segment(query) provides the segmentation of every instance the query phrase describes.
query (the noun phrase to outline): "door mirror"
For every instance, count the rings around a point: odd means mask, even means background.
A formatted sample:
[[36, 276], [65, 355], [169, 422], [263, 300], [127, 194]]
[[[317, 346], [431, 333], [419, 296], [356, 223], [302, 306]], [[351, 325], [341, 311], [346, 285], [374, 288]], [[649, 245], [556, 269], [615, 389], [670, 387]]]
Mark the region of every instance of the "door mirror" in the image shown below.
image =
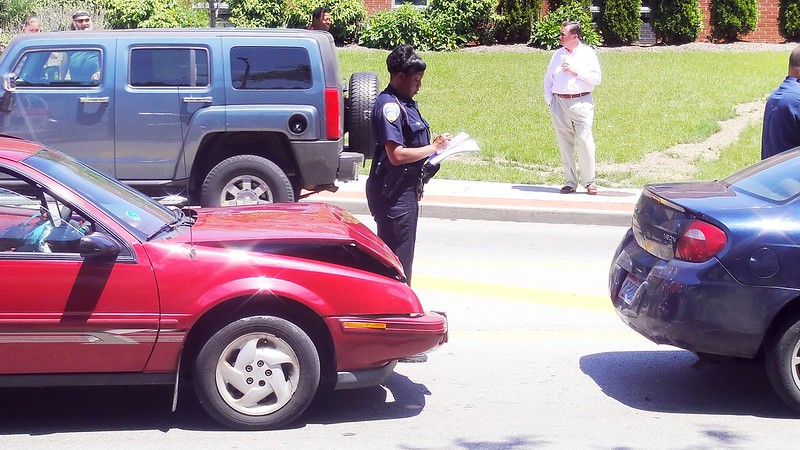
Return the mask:
[[0, 78], [0, 88], [2, 88], [2, 96], [0, 99], [0, 111], [5, 112], [9, 112], [13, 109], [16, 89], [16, 74], [12, 73], [5, 73]]
[[104, 234], [97, 232], [81, 237], [79, 247], [81, 257], [86, 258], [102, 258], [106, 259], [111, 258], [116, 258], [120, 252], [119, 244], [115, 240]]

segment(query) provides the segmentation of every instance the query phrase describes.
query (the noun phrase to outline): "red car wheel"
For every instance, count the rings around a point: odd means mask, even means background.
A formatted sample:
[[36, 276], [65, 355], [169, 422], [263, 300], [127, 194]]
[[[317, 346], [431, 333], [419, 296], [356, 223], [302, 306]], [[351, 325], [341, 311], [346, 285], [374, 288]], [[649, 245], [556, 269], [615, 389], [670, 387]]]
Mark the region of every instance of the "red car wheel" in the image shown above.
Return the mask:
[[232, 428], [246, 430], [259, 430], [275, 428], [288, 424], [300, 416], [312, 401], [319, 385], [320, 375], [320, 365], [318, 353], [312, 341], [304, 331], [293, 323], [276, 317], [258, 316], [240, 319], [226, 326], [213, 335], [201, 350], [195, 364], [195, 387], [199, 400], [209, 414], [220, 423]]

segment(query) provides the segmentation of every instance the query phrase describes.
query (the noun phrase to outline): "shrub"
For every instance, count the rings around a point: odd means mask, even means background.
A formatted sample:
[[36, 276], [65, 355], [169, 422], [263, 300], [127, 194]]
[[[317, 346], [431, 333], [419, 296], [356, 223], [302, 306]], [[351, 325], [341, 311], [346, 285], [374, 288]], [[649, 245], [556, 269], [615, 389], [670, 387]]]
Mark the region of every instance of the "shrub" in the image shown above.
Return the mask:
[[229, 0], [229, 10], [230, 16], [229, 21], [237, 27], [277, 27], [284, 26], [287, 18], [286, 11], [286, 6], [284, 0]]
[[401, 44], [410, 44], [416, 49], [423, 50], [427, 48], [427, 39], [430, 35], [429, 25], [423, 12], [419, 9], [409, 4], [405, 4], [398, 8], [381, 11], [369, 18], [360, 37], [360, 43], [366, 47], [385, 49], [392, 49]]
[[109, 27], [117, 29], [140, 28], [160, 28], [199, 27], [208, 26], [209, 20], [208, 11], [204, 9], [193, 9], [191, 3], [187, 0], [103, 0], [101, 4], [105, 10], [105, 18]]
[[398, 8], [379, 12], [368, 20], [360, 36], [360, 44], [372, 48], [391, 49], [401, 44], [409, 44], [422, 51], [429, 50], [455, 50], [473, 41], [481, 40], [484, 36], [480, 31], [488, 28], [493, 12], [493, 0], [434, 0], [426, 11], [407, 4]]
[[788, 39], [793, 40], [800, 38], [800, 0], [780, 0], [778, 20], [779, 24], [779, 31], [782, 36]]
[[759, 17], [758, 6], [758, 0], [711, 0], [710, 9], [710, 16], [711, 34], [714, 39], [734, 40], [755, 30], [757, 26]]
[[641, 4], [641, 0], [601, 0], [600, 7], [600, 16], [598, 21], [598, 25], [605, 41], [624, 44], [629, 44], [635, 41], [639, 38], [642, 23], [640, 10]]
[[560, 32], [563, 22], [568, 21], [577, 21], [580, 23], [583, 36], [583, 42], [588, 45], [595, 47], [602, 44], [602, 39], [592, 25], [592, 20], [591, 13], [588, 6], [583, 2], [574, 2], [565, 4], [550, 12], [533, 25], [530, 38], [527, 44], [547, 49], [552, 49], [560, 46]]
[[695, 41], [703, 27], [702, 16], [702, 12], [699, 6], [698, 0], [657, 0], [653, 12], [653, 27], [656, 35], [666, 43], [683, 43]]
[[496, 10], [496, 18], [492, 32], [494, 37], [498, 42], [507, 43], [525, 42], [529, 38], [533, 21], [539, 19], [542, 4], [540, 0], [499, 0]]
[[425, 12], [435, 36], [447, 37], [457, 42], [459, 47], [473, 41], [477, 42], [482, 40], [491, 23], [496, 0], [430, 0], [429, 5]]

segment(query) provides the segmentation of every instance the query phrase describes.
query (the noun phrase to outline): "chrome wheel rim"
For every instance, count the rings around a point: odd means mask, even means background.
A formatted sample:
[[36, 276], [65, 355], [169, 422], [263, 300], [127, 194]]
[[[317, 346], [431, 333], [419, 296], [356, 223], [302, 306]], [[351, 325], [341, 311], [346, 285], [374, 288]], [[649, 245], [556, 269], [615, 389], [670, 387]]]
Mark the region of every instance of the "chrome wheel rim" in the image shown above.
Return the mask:
[[795, 344], [792, 353], [790, 363], [790, 367], [792, 375], [792, 378], [797, 389], [800, 390], [800, 339]]
[[242, 175], [230, 180], [224, 187], [221, 193], [221, 205], [225, 206], [248, 205], [257, 204], [274, 203], [273, 194], [267, 183], [260, 178], [250, 175]]
[[237, 412], [252, 416], [263, 416], [279, 410], [290, 401], [297, 388], [300, 372], [300, 365], [296, 354], [285, 341], [273, 335], [265, 333], [252, 333], [240, 337], [229, 344], [222, 353], [218, 361], [216, 371], [216, 382], [217, 388], [224, 402]]

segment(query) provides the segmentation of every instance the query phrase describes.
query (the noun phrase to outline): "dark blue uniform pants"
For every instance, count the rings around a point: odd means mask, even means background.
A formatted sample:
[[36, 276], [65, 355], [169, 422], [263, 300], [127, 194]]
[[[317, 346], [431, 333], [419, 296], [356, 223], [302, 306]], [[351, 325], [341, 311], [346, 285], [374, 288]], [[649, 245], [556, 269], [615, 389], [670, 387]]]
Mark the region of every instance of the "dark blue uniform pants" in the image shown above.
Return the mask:
[[415, 247], [417, 227], [419, 212], [419, 204], [416, 198], [416, 192], [412, 187], [401, 194], [398, 199], [392, 202], [381, 197], [377, 202], [376, 199], [380, 194], [370, 196], [370, 207], [377, 226], [377, 234], [398, 257], [402, 265], [409, 284], [411, 279]]

